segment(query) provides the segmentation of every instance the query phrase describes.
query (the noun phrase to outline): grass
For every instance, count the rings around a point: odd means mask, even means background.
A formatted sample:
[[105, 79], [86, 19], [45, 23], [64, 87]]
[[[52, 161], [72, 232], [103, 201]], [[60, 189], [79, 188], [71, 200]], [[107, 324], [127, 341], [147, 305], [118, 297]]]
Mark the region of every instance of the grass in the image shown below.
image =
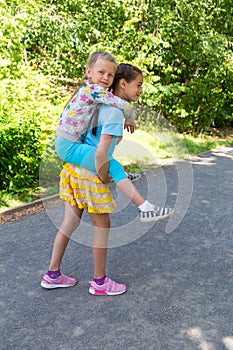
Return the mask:
[[18, 195], [13, 193], [7, 193], [4, 191], [0, 191], [1, 196], [0, 205], [0, 211], [2, 211], [8, 208], [16, 207], [17, 206], [21, 205], [25, 203], [25, 200], [20, 200]]
[[178, 133], [172, 130], [164, 131], [151, 130], [147, 132], [143, 130], [138, 130], [131, 135], [125, 132], [123, 144], [119, 144], [119, 148], [115, 155], [124, 165], [124, 158], [126, 163], [131, 157], [132, 163], [142, 166], [143, 162], [147, 166], [154, 163], [159, 164], [163, 164], [171, 160], [183, 159], [223, 146], [228, 146], [233, 145], [233, 129], [228, 129], [221, 132], [213, 131], [212, 135], [200, 135], [196, 137], [189, 135], [178, 134]]
[[[138, 129], [133, 135], [125, 133], [123, 139], [117, 147], [114, 156], [124, 165], [126, 170], [130, 172], [139, 172], [159, 164], [164, 164], [168, 161], [186, 158], [223, 146], [228, 146], [233, 145], [233, 130], [229, 129], [220, 131], [214, 129], [211, 135], [200, 135], [196, 137], [189, 135], [182, 135], [172, 130], [163, 131], [159, 131], [155, 129], [148, 132]], [[0, 212], [32, 201], [39, 198], [41, 196], [41, 192], [39, 189], [35, 190], [28, 189], [30, 190], [18, 194], [12, 193], [8, 193], [4, 191], [0, 191], [1, 198], [0, 203]], [[57, 193], [58, 189], [57, 185], [43, 189], [47, 196]]]

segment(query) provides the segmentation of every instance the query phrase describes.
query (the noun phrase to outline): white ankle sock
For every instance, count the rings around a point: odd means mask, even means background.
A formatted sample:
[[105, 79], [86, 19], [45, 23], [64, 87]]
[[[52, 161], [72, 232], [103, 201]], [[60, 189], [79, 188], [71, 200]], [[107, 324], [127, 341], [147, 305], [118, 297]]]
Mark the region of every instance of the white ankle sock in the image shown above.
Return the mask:
[[154, 207], [149, 201], [145, 200], [146, 201], [139, 206], [138, 207], [140, 211], [146, 212], [153, 211], [154, 209]]

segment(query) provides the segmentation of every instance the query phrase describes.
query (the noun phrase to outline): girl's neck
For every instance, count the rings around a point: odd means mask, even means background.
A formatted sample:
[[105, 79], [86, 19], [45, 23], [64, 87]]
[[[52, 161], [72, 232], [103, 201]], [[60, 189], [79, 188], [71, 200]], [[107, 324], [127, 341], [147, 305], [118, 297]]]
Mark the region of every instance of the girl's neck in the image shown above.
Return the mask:
[[122, 99], [126, 100], [126, 98], [123, 90], [119, 89], [117, 89], [114, 91], [114, 95]]

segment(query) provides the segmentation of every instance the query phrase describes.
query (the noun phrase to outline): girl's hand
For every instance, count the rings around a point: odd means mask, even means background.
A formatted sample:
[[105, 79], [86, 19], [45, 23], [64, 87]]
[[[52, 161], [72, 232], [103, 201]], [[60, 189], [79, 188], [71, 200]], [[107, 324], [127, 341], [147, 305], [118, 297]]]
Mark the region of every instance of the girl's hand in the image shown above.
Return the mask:
[[125, 122], [124, 127], [124, 129], [128, 129], [126, 130], [131, 133], [131, 134], [134, 133], [135, 129], [136, 131], [136, 123], [133, 121], [132, 120], [129, 124], [129, 122]]

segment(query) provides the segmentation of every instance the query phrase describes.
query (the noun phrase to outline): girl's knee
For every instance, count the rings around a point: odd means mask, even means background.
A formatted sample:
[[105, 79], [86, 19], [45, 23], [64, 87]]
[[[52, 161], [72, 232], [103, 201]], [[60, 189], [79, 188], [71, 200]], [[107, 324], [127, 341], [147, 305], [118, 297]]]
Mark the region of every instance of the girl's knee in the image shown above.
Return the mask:
[[110, 219], [109, 214], [93, 214], [89, 213], [90, 218], [94, 227], [106, 230], [104, 229], [109, 229], [110, 227]]
[[109, 160], [109, 173], [113, 179], [114, 182], [116, 183], [126, 178], [127, 178], [127, 176], [122, 166], [117, 160], [113, 159]]

